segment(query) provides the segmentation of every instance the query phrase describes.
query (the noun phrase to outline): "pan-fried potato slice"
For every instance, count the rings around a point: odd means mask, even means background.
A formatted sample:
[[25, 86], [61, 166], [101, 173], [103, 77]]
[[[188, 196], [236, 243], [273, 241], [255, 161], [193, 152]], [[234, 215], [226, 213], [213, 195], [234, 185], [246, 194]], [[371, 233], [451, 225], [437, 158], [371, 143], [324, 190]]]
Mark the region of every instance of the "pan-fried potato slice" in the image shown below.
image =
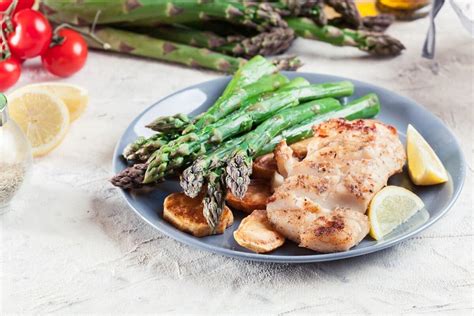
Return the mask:
[[[163, 216], [165, 220], [181, 231], [187, 232], [197, 237], [202, 237], [211, 235], [211, 230], [203, 214], [203, 209], [202, 196], [191, 198], [182, 193], [173, 193], [165, 198]], [[234, 219], [231, 211], [226, 205], [221, 216], [221, 220], [216, 230], [215, 234], [222, 234], [226, 228], [232, 225]]]
[[273, 178], [273, 175], [277, 168], [273, 153], [271, 153], [258, 157], [254, 160], [252, 171], [252, 175], [254, 178], [265, 179], [269, 180]]
[[[256, 158], [253, 164], [253, 172], [252, 174], [254, 178], [268, 179], [269, 180], [273, 179], [274, 174], [277, 170], [276, 161], [275, 161], [273, 153], [270, 153]], [[293, 155], [299, 159], [303, 159], [307, 153], [307, 146], [312, 138], [308, 138], [308, 139], [295, 143], [290, 146], [293, 151]]]
[[249, 214], [256, 209], [266, 209], [267, 199], [272, 195], [270, 184], [269, 182], [261, 179], [252, 179], [249, 185], [245, 195], [241, 200], [228, 191], [226, 198], [227, 204], [231, 207], [242, 211]]
[[272, 227], [269, 221], [265, 210], [255, 210], [250, 215], [243, 219], [238, 228], [234, 233], [234, 238], [239, 245], [257, 253], [264, 253], [272, 251], [284, 244], [285, 238]]

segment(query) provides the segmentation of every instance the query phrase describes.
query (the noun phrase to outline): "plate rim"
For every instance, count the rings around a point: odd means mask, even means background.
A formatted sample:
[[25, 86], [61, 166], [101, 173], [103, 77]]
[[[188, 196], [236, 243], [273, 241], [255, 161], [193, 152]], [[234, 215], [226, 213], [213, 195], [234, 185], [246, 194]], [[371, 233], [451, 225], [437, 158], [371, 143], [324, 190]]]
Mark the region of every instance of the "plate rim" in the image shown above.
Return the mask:
[[[175, 235], [169, 224], [155, 223], [149, 220], [131, 203], [128, 192], [124, 189], [118, 188], [122, 197], [130, 208], [143, 220], [157, 230], [176, 241], [201, 250], [205, 250], [213, 253], [242, 260], [261, 262], [288, 263], [307, 263], [333, 261], [370, 254], [393, 246], [416, 235], [425, 230], [434, 224], [446, 214], [453, 206], [456, 202], [464, 187], [467, 170], [465, 155], [461, 145], [456, 135], [449, 126], [427, 108], [410, 98], [388, 89], [374, 84], [355, 79], [330, 74], [309, 72], [286, 71], [282, 71], [283, 74], [294, 74], [314, 76], [328, 76], [338, 80], [348, 80], [354, 83], [354, 85], [360, 84], [378, 89], [390, 94], [395, 94], [404, 101], [412, 104], [422, 109], [430, 114], [432, 118], [436, 120], [446, 128], [454, 142], [460, 154], [460, 179], [459, 188], [455, 191], [449, 203], [439, 212], [417, 228], [409, 233], [403, 234], [386, 242], [382, 242], [365, 248], [353, 249], [344, 252], [326, 253], [317, 253], [309, 255], [290, 255], [286, 256], [280, 255], [249, 253], [221, 247], [209, 244], [189, 234]], [[116, 143], [113, 153], [112, 162], [112, 170], [114, 174], [119, 171], [118, 166], [121, 154], [119, 150], [120, 145], [131, 127], [146, 113], [158, 104], [170, 98], [187, 90], [199, 87], [203, 84], [210, 84], [224, 80], [228, 80], [233, 76], [222, 76], [217, 78], [205, 81], [189, 86], [185, 87], [163, 97], [141, 111], [127, 126]]]

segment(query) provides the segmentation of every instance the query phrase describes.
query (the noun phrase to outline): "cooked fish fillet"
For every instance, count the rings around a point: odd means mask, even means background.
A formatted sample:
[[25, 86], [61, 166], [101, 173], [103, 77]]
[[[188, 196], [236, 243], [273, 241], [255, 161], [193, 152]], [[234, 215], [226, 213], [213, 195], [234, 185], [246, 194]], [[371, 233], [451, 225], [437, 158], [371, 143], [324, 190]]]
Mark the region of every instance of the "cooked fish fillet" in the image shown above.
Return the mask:
[[[274, 174], [277, 170], [277, 168], [273, 153], [270, 153], [256, 158], [253, 164], [253, 168], [252, 175], [255, 178], [266, 179], [270, 180], [274, 178]], [[306, 156], [308, 143], [312, 140], [309, 138], [304, 140], [297, 142], [291, 145], [290, 146], [293, 151], [293, 155], [298, 159], [302, 159]]]
[[364, 214], [372, 197], [385, 186], [390, 176], [401, 171], [406, 159], [404, 149], [399, 139], [395, 128], [373, 120], [348, 121], [341, 119], [334, 119], [314, 127], [314, 136], [307, 146], [307, 156], [301, 161], [295, 158], [291, 148], [283, 142], [278, 145], [274, 153], [279, 173], [285, 178], [283, 184], [277, 187], [267, 206], [268, 219], [285, 236], [305, 247], [322, 252], [344, 251], [359, 243], [369, 231], [368, 219]]

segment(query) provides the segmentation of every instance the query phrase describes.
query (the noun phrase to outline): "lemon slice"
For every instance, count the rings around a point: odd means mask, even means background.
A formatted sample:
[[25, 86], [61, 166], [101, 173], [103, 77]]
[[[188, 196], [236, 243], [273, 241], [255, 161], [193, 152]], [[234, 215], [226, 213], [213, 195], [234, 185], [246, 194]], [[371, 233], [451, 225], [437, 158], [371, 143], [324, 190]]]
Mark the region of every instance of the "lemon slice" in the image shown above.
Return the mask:
[[31, 143], [33, 156], [38, 157], [46, 154], [60, 144], [67, 132], [70, 120], [68, 108], [61, 99], [50, 93], [44, 91], [30, 89], [32, 90], [23, 90], [14, 92], [9, 98], [9, 113], [11, 117], [21, 128]]
[[422, 136], [412, 125], [408, 125], [407, 134], [407, 147], [408, 169], [411, 180], [417, 185], [432, 185], [442, 183], [448, 181], [448, 175], [446, 170], [442, 163], [434, 151]]
[[88, 99], [89, 99], [87, 90], [79, 86], [67, 83], [55, 82], [45, 82], [47, 83], [41, 83], [28, 85], [19, 89], [23, 90], [30, 90], [32, 89], [45, 91], [55, 95], [61, 99], [64, 102], [68, 109], [70, 114], [70, 120], [71, 122], [78, 118], [82, 114], [86, 108], [88, 103]]
[[381, 239], [400, 225], [405, 222], [418, 211], [424, 208], [424, 202], [415, 194], [405, 188], [396, 186], [387, 186], [376, 194], [370, 203], [368, 210], [368, 215], [371, 226], [370, 231], [370, 236], [377, 240]]

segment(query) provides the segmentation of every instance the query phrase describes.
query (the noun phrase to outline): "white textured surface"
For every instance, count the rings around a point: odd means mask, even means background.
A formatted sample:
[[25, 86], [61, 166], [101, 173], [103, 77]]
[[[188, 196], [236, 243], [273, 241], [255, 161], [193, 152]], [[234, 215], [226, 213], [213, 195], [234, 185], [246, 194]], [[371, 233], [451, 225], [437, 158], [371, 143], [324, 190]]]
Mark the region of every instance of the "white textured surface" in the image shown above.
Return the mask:
[[[0, 313], [106, 313], [215, 314], [219, 313], [286, 314], [348, 313], [352, 314], [435, 313], [471, 316], [473, 312], [473, 174], [472, 163], [473, 141], [473, 96], [474, 44], [449, 8], [445, 7], [438, 21], [437, 59], [433, 61], [423, 60], [420, 55], [428, 20], [394, 25], [389, 31], [403, 40], [408, 49], [401, 57], [388, 60], [373, 60], [350, 48], [335, 49], [321, 43], [298, 40], [291, 51], [300, 55], [306, 64], [301, 70], [341, 75], [375, 83], [413, 98], [426, 106], [451, 127], [461, 140], [470, 166], [464, 191], [451, 212], [435, 225], [418, 236], [393, 248], [363, 257], [329, 263], [296, 265], [266, 264], [240, 261], [196, 250], [167, 238], [138, 219], [107, 181], [111, 175], [111, 159], [115, 143], [131, 119], [156, 100], [183, 87], [217, 77], [216, 73], [198, 71], [151, 61], [92, 53], [85, 70], [68, 80], [90, 89], [91, 103], [84, 116], [74, 123], [63, 144], [47, 157], [36, 160], [30, 182], [8, 211], [0, 216], [1, 229], [0, 256]], [[32, 64], [25, 72], [19, 85], [53, 79]]]

